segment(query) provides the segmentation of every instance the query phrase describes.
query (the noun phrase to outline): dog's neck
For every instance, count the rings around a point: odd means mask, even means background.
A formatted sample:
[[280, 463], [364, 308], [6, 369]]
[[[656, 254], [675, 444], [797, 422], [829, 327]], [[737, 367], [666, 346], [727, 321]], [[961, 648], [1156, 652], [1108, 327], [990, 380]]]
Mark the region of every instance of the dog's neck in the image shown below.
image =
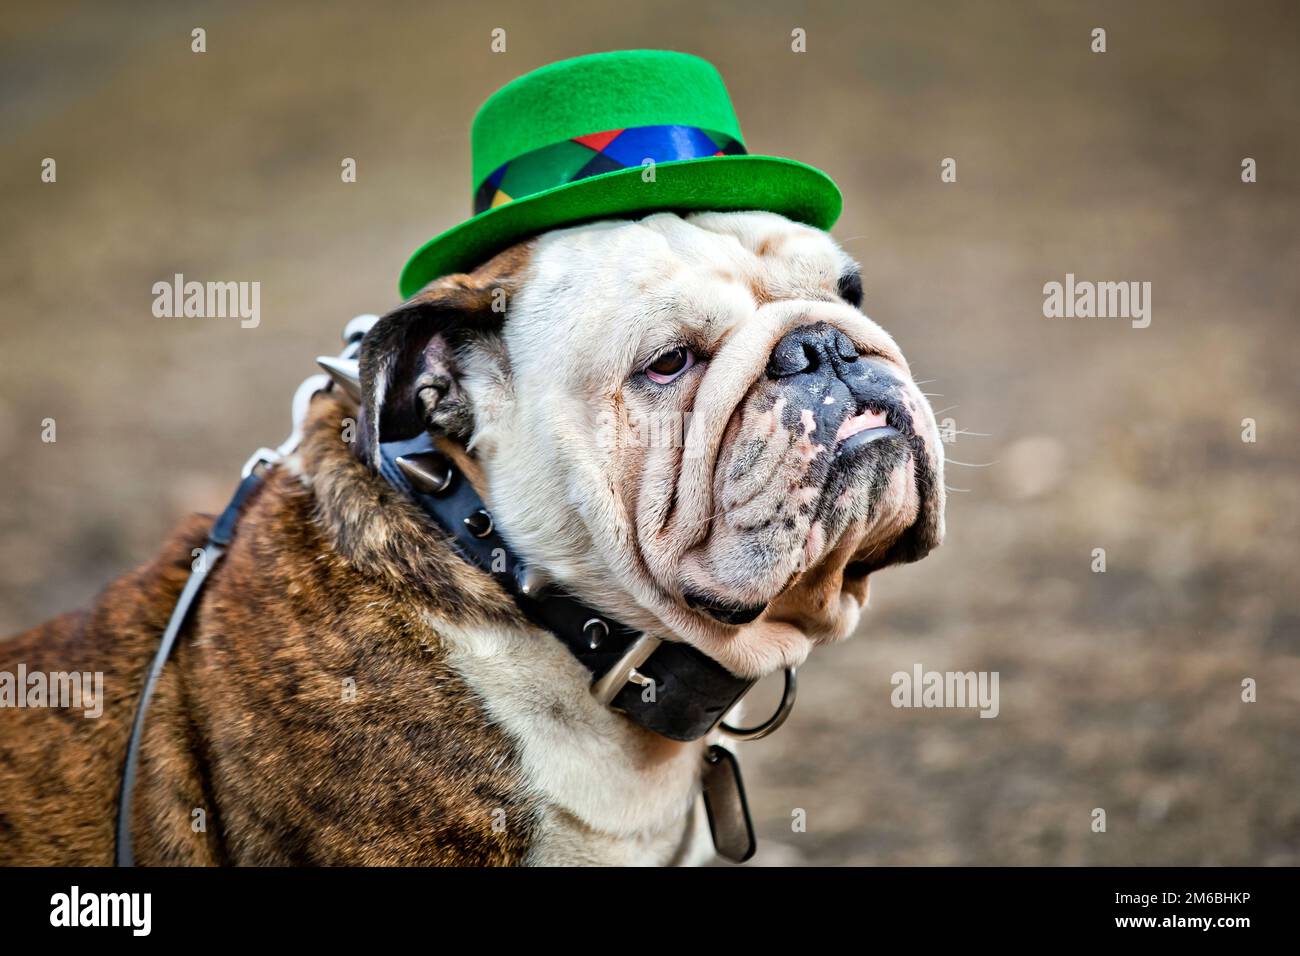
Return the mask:
[[[486, 574], [455, 556], [447, 539], [412, 501], [374, 472], [340, 437], [349, 418], [355, 424], [357, 409], [347, 398], [328, 392], [313, 400], [295, 465], [315, 498], [314, 515], [328, 543], [358, 571], [409, 601], [412, 589], [426, 601], [431, 629], [437, 633], [447, 660], [480, 696], [492, 717], [517, 741], [523, 762], [539, 776], [535, 786], [558, 811], [548, 828], [581, 834], [572, 846], [607, 845], [611, 860], [623, 860], [629, 833], [659, 846], [666, 862], [695, 827], [691, 815], [705, 742], [678, 742], [648, 730], [599, 704], [588, 691], [589, 675], [559, 641], [542, 641], [509, 595]], [[483, 494], [482, 469], [464, 447], [450, 441], [438, 444]], [[571, 768], [600, 766], [601, 788], [591, 789], [587, 774]], [[707, 828], [693, 838], [691, 854], [708, 853]]]
[[[405, 504], [415, 503], [427, 518], [427, 527], [445, 533], [436, 563], [456, 565], [459, 571], [479, 571], [482, 585], [495, 588], [510, 598], [527, 621], [551, 635], [590, 674], [590, 689], [596, 700], [620, 712], [637, 725], [674, 740], [696, 740], [708, 734], [754, 683], [751, 679], [738, 677], [693, 646], [647, 634], [619, 622], [598, 606], [585, 603], [568, 590], [565, 582], [548, 582], [545, 570], [532, 564], [527, 556], [516, 553], [493, 521], [490, 505], [482, 491], [482, 472], [467, 451], [453, 441], [435, 442], [429, 435], [371, 446], [365, 457], [374, 459], [380, 479], [399, 494]], [[387, 515], [376, 512], [371, 518], [382, 528], [388, 528]], [[366, 536], [352, 533], [337, 536], [345, 544]], [[421, 559], [426, 568], [436, 556], [423, 551]], [[355, 516], [345, 511], [338, 517], [347, 522]]]
[[554, 638], [591, 674], [591, 695], [641, 726], [675, 740], [695, 740], [709, 733], [753, 683], [735, 675], [691, 645], [652, 635], [614, 619], [600, 603], [586, 603], [572, 593], [567, 582], [550, 580], [547, 570], [514, 550], [503, 530], [496, 527], [493, 511], [446, 455], [436, 450], [429, 435], [381, 444], [375, 457], [383, 479], [418, 503], [435, 525], [446, 532], [460, 558], [481, 570], [508, 592], [527, 619]]

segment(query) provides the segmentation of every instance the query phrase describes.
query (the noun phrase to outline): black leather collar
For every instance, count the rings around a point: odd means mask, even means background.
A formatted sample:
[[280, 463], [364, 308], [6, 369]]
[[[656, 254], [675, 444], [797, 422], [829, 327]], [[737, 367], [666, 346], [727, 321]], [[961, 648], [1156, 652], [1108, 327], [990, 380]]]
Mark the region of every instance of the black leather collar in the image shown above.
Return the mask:
[[[527, 619], [553, 634], [593, 674], [593, 686], [611, 688], [610, 706], [638, 724], [675, 741], [696, 740], [708, 733], [755, 682], [736, 676], [692, 646], [674, 642], [660, 642], [645, 660], [628, 662], [643, 634], [619, 623], [553, 585], [539, 594], [529, 586], [529, 572], [494, 524], [484, 502], [449, 457], [437, 452], [428, 434], [411, 440], [381, 444], [381, 474], [390, 484], [417, 503], [449, 536], [461, 557], [492, 576], [510, 594]], [[418, 462], [439, 479], [416, 488], [396, 459]]]

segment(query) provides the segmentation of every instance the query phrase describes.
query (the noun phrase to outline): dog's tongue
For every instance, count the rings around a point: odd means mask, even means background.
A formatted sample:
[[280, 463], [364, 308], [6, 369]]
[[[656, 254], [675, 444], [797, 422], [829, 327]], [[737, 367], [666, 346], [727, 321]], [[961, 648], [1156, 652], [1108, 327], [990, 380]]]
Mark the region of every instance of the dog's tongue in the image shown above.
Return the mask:
[[886, 413], [868, 411], [847, 418], [840, 424], [835, 437], [836, 441], [842, 441], [864, 430], [887, 426]]

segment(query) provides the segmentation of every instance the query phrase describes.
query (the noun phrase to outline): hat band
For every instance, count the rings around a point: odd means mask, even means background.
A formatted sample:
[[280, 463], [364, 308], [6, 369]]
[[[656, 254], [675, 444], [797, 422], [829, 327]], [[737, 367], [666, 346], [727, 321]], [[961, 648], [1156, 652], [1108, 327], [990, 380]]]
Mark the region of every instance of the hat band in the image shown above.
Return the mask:
[[657, 125], [613, 130], [577, 137], [524, 153], [499, 167], [476, 190], [473, 213], [478, 214], [500, 205], [559, 186], [606, 173], [644, 165], [648, 162], [661, 163], [726, 155], [745, 155], [744, 144], [728, 134], [682, 125]]

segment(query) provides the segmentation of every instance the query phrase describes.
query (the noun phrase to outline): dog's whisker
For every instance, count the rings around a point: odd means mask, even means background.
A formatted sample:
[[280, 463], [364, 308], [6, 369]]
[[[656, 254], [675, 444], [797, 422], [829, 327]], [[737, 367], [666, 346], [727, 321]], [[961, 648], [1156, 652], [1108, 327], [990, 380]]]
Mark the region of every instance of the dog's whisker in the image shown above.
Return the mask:
[[960, 493], [969, 493], [972, 489], [966, 489], [958, 488], [945, 484], [945, 490], [949, 492]]
[[999, 461], [995, 461], [987, 463], [968, 463], [952, 459], [945, 456], [944, 460], [945, 464], [951, 464], [968, 467], [982, 468], [989, 467], [999, 463]]

